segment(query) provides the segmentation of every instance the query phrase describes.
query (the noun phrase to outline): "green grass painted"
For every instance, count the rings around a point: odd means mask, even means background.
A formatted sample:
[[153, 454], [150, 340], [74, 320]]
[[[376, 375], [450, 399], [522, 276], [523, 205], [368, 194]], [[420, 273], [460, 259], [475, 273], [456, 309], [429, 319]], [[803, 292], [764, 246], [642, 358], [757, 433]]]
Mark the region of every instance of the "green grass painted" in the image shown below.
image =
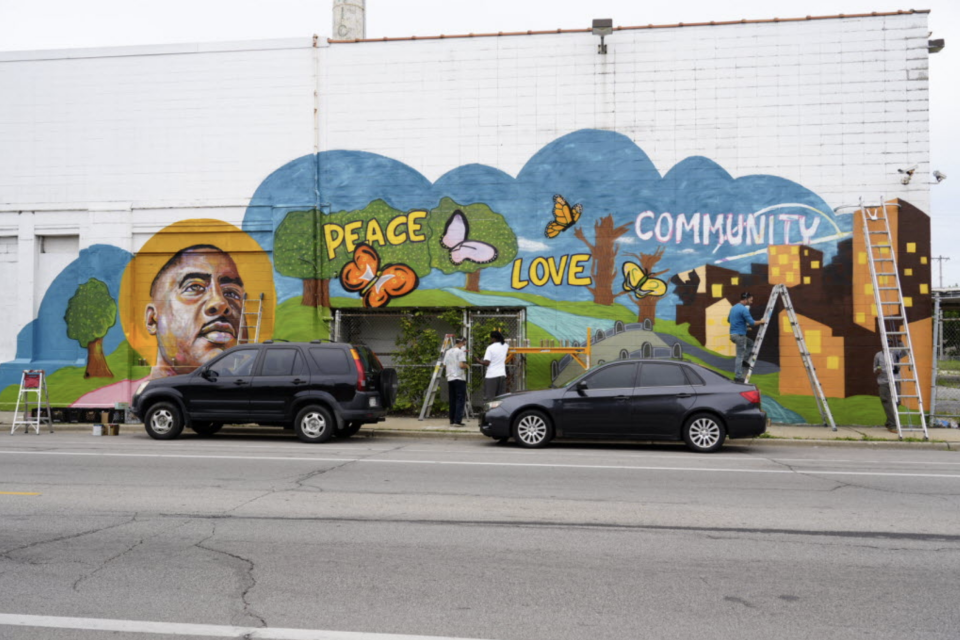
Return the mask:
[[[150, 367], [136, 365], [140, 357], [125, 340], [106, 358], [111, 371], [115, 375], [111, 378], [84, 378], [85, 366], [71, 366], [62, 368], [46, 377], [51, 406], [69, 406], [85, 394], [100, 388], [126, 379], [137, 380], [149, 374]], [[0, 407], [6, 410], [12, 410], [16, 404], [19, 384], [7, 386], [0, 394]]]
[[329, 339], [329, 320], [331, 316], [331, 310], [321, 307], [302, 306], [302, 296], [298, 296], [285, 301], [277, 307], [273, 339], [294, 342], [306, 342], [318, 339]]

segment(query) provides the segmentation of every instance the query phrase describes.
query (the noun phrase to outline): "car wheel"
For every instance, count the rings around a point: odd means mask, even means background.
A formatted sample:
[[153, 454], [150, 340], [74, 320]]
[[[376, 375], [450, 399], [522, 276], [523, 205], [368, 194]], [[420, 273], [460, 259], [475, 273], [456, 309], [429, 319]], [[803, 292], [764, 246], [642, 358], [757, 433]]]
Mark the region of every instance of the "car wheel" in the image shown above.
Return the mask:
[[329, 410], [319, 405], [307, 405], [298, 413], [294, 424], [294, 428], [300, 440], [309, 443], [324, 443], [331, 439], [335, 430], [335, 422]]
[[151, 438], [159, 440], [171, 440], [177, 438], [181, 433], [184, 427], [183, 420], [179, 409], [175, 404], [168, 402], [158, 402], [150, 407], [145, 416], [144, 423], [146, 431]]
[[514, 421], [513, 433], [515, 441], [522, 447], [531, 448], [545, 447], [553, 437], [552, 428], [547, 417], [542, 412], [535, 410], [528, 410], [521, 413]]
[[683, 438], [689, 449], [698, 453], [710, 453], [719, 450], [725, 441], [726, 435], [725, 427], [719, 419], [709, 414], [697, 414], [688, 419], [683, 429]]
[[382, 405], [384, 409], [388, 409], [392, 408], [396, 400], [398, 392], [398, 376], [396, 370], [392, 368], [384, 368], [380, 374], [380, 396]]
[[335, 435], [340, 438], [348, 438], [358, 433], [361, 428], [363, 423], [356, 421], [351, 421], [335, 431]]
[[190, 427], [198, 436], [208, 437], [213, 435], [222, 429], [223, 425], [222, 423], [208, 422], [200, 422], [196, 423], [192, 423]]

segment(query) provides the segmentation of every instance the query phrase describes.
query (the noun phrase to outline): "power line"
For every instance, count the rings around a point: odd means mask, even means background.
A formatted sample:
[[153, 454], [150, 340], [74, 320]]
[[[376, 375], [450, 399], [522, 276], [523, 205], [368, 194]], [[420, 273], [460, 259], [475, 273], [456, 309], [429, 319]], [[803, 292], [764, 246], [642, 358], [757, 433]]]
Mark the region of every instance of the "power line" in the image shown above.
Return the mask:
[[942, 270], [944, 261], [949, 261], [951, 258], [944, 256], [936, 256], [931, 259], [939, 261], [939, 288], [943, 289], [943, 277]]

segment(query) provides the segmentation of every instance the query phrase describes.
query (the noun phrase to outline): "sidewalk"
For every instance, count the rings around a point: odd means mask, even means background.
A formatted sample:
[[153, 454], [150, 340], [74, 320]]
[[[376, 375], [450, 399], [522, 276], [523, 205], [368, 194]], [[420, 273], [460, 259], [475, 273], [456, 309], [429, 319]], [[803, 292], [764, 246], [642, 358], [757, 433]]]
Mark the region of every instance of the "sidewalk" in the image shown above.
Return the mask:
[[[920, 432], [907, 432], [903, 441], [882, 427], [850, 426], [840, 426], [836, 432], [820, 425], [775, 425], [770, 426], [764, 436], [755, 439], [728, 440], [727, 445], [784, 445], [851, 446], [885, 448], [932, 448], [944, 450], [960, 450], [960, 429], [938, 428], [929, 429], [929, 441], [924, 441]], [[487, 439], [479, 431], [476, 419], [468, 420], [463, 428], [449, 425], [446, 416], [436, 416], [420, 422], [416, 417], [390, 416], [385, 422], [364, 426], [355, 438], [385, 436], [434, 437]], [[279, 435], [291, 433], [278, 428], [251, 426], [228, 426], [221, 432], [226, 434]], [[92, 424], [55, 424], [54, 432], [92, 433]], [[9, 433], [13, 412], [0, 412], [0, 433]], [[121, 426], [120, 434], [143, 433], [143, 428], [139, 423]], [[41, 435], [49, 433], [47, 427], [41, 427]], [[22, 427], [16, 434], [23, 435]]]

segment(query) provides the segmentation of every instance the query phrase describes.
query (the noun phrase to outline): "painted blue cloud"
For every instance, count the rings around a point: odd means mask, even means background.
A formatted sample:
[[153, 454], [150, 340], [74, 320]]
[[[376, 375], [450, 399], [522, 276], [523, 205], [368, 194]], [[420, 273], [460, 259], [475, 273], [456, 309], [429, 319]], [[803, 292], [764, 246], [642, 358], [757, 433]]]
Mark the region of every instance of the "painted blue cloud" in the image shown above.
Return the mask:
[[[118, 301], [122, 275], [132, 256], [129, 252], [110, 245], [94, 245], [81, 251], [78, 258], [65, 268], [55, 279], [45, 293], [36, 318], [19, 332], [17, 343], [17, 356], [15, 360], [0, 365], [0, 388], [19, 383], [22, 369], [44, 369], [48, 375], [65, 366], [85, 366], [87, 351], [75, 340], [69, 339], [64, 318], [69, 301], [76, 292], [79, 285], [94, 277], [107, 285], [111, 296]], [[103, 341], [104, 354], [110, 354], [121, 344], [124, 338], [118, 310], [117, 321], [109, 330]]]
[[[548, 252], [521, 248], [518, 257], [529, 260], [542, 254], [557, 256], [587, 251], [572, 228], [549, 240], [544, 237], [545, 226], [553, 219], [553, 194], [560, 194], [572, 205], [581, 203], [584, 212], [578, 224], [589, 242], [594, 242], [594, 222], [611, 214], [617, 226], [625, 226], [636, 241], [619, 245], [619, 260], [627, 259], [626, 253], [653, 253], [661, 243], [651, 233], [661, 214], [668, 213], [659, 229], [669, 247], [657, 267], [674, 273], [725, 259], [724, 267], [746, 271], [753, 262], [766, 262], [765, 243], [756, 244], [720, 242], [716, 229], [710, 233], [711, 242], [695, 242], [689, 230], [678, 244], [676, 233], [668, 234], [669, 226], [682, 213], [688, 222], [697, 213], [702, 227], [707, 215], [714, 224], [720, 214], [734, 214], [730, 221], [735, 228], [751, 214], [770, 209], [763, 217], [777, 226], [774, 243], [782, 243], [786, 226], [777, 216], [802, 217], [813, 240], [849, 231], [850, 220], [838, 221], [822, 198], [797, 183], [776, 176], [758, 175], [735, 178], [709, 158], [694, 156], [680, 162], [662, 177], [645, 152], [625, 135], [610, 131], [581, 130], [557, 139], [538, 151], [514, 178], [496, 168], [474, 163], [450, 170], [433, 184], [417, 171], [395, 160], [367, 152], [332, 151], [299, 158], [272, 173], [257, 190], [242, 226], [253, 234], [274, 229], [289, 211], [317, 206], [326, 212], [360, 209], [378, 198], [401, 210], [434, 208], [444, 196], [465, 204], [482, 201], [507, 218], [518, 237], [530, 240], [524, 246], [536, 247], [533, 241], [547, 243]], [[484, 270], [484, 289], [510, 290], [510, 267]], [[462, 285], [463, 276], [432, 273], [421, 280], [421, 289]], [[300, 281], [277, 274], [278, 294], [282, 300], [300, 293]], [[592, 299], [585, 287], [565, 287], [562, 296], [566, 300]], [[641, 227], [645, 237], [636, 237], [635, 222], [642, 212], [651, 212]], [[828, 260], [835, 252], [835, 240], [817, 246]], [[540, 289], [531, 284], [525, 291], [553, 295], [553, 284]], [[790, 242], [800, 242], [798, 220], [790, 229]], [[257, 238], [266, 249], [272, 248], [272, 239]], [[334, 282], [332, 295], [344, 295]], [[769, 238], [769, 225], [764, 226], [764, 238]]]

